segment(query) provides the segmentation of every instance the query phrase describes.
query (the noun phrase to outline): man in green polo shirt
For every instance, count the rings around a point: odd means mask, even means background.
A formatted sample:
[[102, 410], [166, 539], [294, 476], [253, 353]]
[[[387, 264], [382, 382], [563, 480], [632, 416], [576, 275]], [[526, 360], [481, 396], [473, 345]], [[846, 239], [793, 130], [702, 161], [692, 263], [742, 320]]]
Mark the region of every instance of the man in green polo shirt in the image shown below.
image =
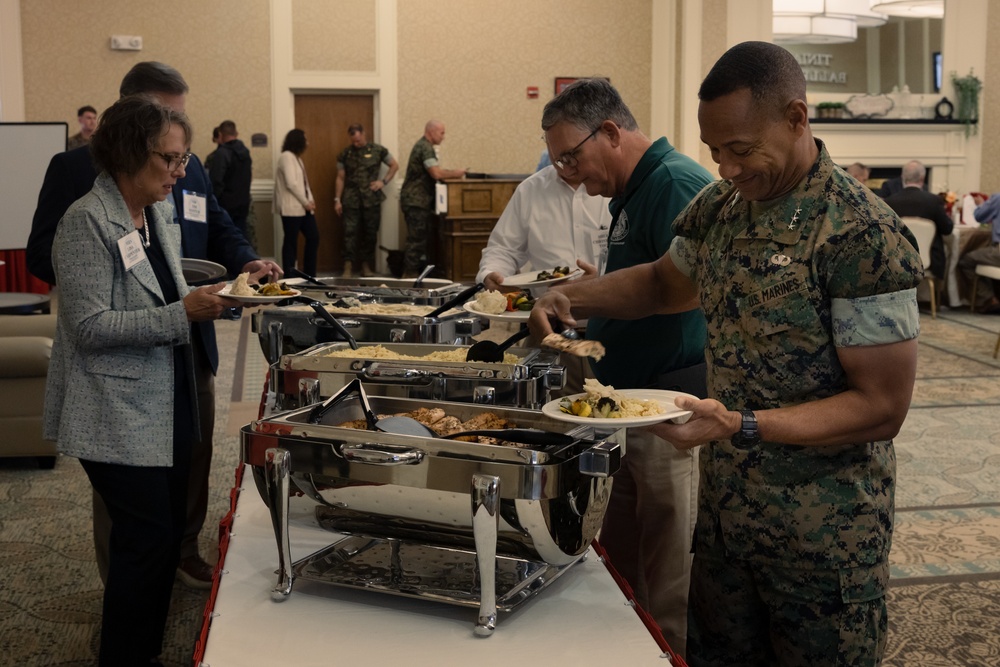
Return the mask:
[[[616, 90], [603, 78], [575, 81], [545, 107], [542, 124], [554, 163], [563, 174], [582, 182], [590, 195], [609, 196], [612, 219], [607, 246], [598, 263], [601, 275], [654, 260], [666, 253], [673, 239], [672, 220], [713, 179], [708, 171], [672, 147], [664, 137], [654, 142], [643, 134]], [[686, 638], [686, 613], [697, 483], [697, 460], [693, 451], [679, 451], [646, 430], [629, 429], [623, 466], [616, 476], [600, 540], [617, 570], [629, 581], [641, 606], [652, 614], [672, 648], [683, 655]], [[705, 397], [705, 318], [696, 307], [686, 312], [628, 320], [594, 317], [588, 321], [587, 338], [603, 342], [607, 356], [592, 365], [596, 379], [617, 388], [671, 388]]]

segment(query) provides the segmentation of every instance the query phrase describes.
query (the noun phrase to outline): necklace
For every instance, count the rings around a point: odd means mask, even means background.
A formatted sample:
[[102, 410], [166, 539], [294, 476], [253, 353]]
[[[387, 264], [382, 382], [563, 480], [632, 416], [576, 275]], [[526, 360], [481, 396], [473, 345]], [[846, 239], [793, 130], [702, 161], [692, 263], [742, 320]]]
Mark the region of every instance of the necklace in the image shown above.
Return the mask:
[[143, 207], [142, 212], [143, 228], [145, 237], [143, 241], [144, 248], [149, 248], [151, 244], [149, 227], [146, 216], [145, 210]]

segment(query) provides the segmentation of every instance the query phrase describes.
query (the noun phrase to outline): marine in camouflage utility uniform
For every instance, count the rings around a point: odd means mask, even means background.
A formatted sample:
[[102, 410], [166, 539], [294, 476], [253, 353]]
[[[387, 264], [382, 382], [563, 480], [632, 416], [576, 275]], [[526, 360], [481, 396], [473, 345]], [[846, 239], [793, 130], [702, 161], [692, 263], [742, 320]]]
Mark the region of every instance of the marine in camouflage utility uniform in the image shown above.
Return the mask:
[[410, 154], [405, 177], [400, 196], [400, 201], [407, 227], [404, 266], [405, 274], [418, 273], [428, 262], [428, 240], [429, 222], [434, 214], [435, 194], [435, 179], [428, 173], [428, 168], [438, 165], [438, 159], [431, 142], [425, 137], [421, 137], [414, 146]]
[[[892, 440], [822, 447], [767, 443], [740, 450], [726, 439], [703, 446], [692, 578], [688, 654], [691, 665], [875, 665], [884, 645], [888, 618], [884, 598], [889, 576], [888, 558], [893, 527], [895, 462]], [[847, 390], [845, 373], [838, 360], [837, 347], [889, 344], [916, 338], [919, 328], [915, 289], [923, 274], [919, 255], [903, 236], [899, 219], [880, 199], [835, 167], [821, 141], [819, 159], [793, 192], [773, 202], [746, 202], [729, 181], [718, 181], [703, 192], [674, 222], [675, 240], [669, 251], [674, 263], [700, 286], [700, 297], [708, 325], [708, 393], [730, 409], [766, 410], [826, 398]]]
[[393, 158], [387, 148], [371, 142], [361, 146], [348, 145], [337, 157], [337, 169], [345, 172], [344, 188], [341, 197], [345, 235], [345, 252], [344, 259], [359, 267], [364, 263], [375, 267], [375, 248], [380, 224], [381, 204], [386, 198], [382, 190], [372, 191], [369, 186], [372, 182], [378, 180], [381, 164], [390, 164]]

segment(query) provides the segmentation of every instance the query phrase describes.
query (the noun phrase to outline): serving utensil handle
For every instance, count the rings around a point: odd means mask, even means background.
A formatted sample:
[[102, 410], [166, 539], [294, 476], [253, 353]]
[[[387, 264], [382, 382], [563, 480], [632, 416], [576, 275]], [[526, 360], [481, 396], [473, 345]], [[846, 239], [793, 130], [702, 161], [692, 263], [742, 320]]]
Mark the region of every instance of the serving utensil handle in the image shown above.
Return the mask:
[[462, 305], [477, 293], [485, 288], [485, 283], [476, 283], [478, 284], [464, 290], [451, 299], [429, 313], [424, 317], [431, 318], [435, 318], [452, 308]]

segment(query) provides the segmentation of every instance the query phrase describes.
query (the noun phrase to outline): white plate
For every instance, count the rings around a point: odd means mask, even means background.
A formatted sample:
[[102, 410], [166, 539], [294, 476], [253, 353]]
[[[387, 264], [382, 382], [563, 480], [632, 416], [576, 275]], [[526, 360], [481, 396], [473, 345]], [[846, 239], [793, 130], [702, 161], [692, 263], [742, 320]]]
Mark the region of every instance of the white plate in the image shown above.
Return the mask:
[[216, 294], [223, 296], [248, 304], [262, 304], [273, 303], [302, 294], [299, 290], [291, 290], [294, 294], [270, 296], [259, 295], [251, 296], [233, 296], [228, 293], [232, 287], [232, 283], [229, 283], [221, 290]]
[[623, 418], [603, 418], [583, 417], [562, 412], [559, 408], [560, 400], [567, 399], [574, 400], [585, 397], [586, 393], [575, 394], [551, 401], [542, 406], [542, 413], [557, 420], [600, 427], [607, 426], [618, 428], [643, 426], [669, 421], [676, 423], [685, 423], [693, 413], [688, 410], [680, 410], [674, 403], [674, 399], [681, 396], [686, 396], [699, 400], [695, 396], [677, 391], [649, 389], [626, 389], [617, 391], [625, 397], [636, 399], [653, 400], [658, 401], [665, 411], [661, 414], [641, 417]]
[[204, 282], [225, 276], [227, 272], [226, 268], [219, 264], [206, 260], [194, 258], [181, 258], [181, 264], [184, 277], [189, 284]]
[[476, 315], [490, 320], [514, 322], [525, 322], [529, 319], [531, 311], [508, 311], [498, 314], [482, 312], [476, 308], [477, 302], [473, 300], [465, 303], [463, 307], [466, 311]]
[[582, 276], [584, 272], [578, 268], [573, 270], [567, 275], [563, 277], [544, 280], [537, 280], [537, 275], [542, 271], [534, 271], [505, 277], [502, 283], [504, 287], [517, 287], [521, 288], [551, 285]]

